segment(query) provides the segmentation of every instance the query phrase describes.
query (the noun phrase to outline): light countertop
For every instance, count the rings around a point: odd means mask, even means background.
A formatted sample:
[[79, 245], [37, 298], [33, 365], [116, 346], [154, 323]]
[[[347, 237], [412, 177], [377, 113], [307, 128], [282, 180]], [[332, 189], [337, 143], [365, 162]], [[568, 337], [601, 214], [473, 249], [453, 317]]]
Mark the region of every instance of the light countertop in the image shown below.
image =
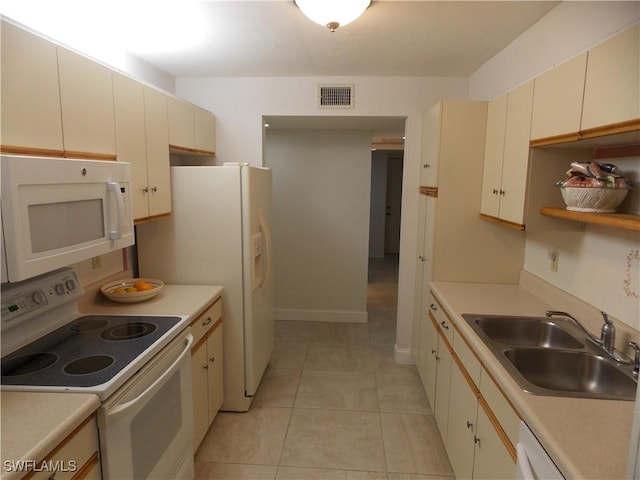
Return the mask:
[[[39, 461], [43, 459], [68, 435], [99, 407], [100, 401], [98, 395], [68, 393], [7, 392], [1, 392], [1, 440], [2, 480], [10, 480], [23, 477], [26, 472], [8, 471], [5, 462], [24, 460]], [[112, 302], [103, 297], [100, 293], [87, 295], [78, 302], [81, 313], [102, 314], [121, 314], [182, 315], [194, 319], [214, 301], [222, 295], [223, 288], [218, 286], [203, 286], [165, 285], [162, 291], [152, 299], [141, 303], [125, 304]]]
[[464, 283], [432, 282], [431, 290], [459, 329], [473, 347], [484, 365], [490, 370], [495, 380], [512, 401], [523, 419], [538, 438], [566, 478], [595, 479], [620, 479], [625, 477], [631, 430], [634, 402], [625, 401], [569, 398], [533, 395], [524, 392], [462, 317], [463, 313], [544, 316], [544, 311], [558, 308], [547, 303], [540, 297], [517, 285], [473, 284]]

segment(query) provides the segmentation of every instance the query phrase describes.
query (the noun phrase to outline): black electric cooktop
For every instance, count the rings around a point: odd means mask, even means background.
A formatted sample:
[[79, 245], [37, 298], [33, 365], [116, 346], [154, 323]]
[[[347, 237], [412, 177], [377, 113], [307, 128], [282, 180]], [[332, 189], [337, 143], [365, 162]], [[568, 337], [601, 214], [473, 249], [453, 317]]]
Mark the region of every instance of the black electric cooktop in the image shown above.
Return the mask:
[[1, 384], [6, 385], [88, 387], [100, 385], [110, 380], [181, 321], [181, 317], [165, 316], [131, 316], [87, 315], [78, 318], [2, 358], [1, 365]]

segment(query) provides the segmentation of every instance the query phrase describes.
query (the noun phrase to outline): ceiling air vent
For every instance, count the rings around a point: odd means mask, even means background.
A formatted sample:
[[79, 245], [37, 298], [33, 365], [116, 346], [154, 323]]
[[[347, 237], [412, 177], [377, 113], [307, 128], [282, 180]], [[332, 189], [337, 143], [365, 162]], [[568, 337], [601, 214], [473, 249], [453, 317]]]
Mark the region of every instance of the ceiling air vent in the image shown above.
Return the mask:
[[319, 108], [354, 108], [354, 85], [319, 85]]

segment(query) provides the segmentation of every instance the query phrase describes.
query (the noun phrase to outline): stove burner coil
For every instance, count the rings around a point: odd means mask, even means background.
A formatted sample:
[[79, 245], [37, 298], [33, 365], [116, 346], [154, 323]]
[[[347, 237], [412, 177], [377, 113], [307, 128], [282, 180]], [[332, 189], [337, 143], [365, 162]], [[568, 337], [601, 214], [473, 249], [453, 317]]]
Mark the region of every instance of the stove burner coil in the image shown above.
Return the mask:
[[123, 325], [115, 326], [104, 331], [99, 335], [105, 340], [118, 341], [134, 339], [146, 336], [154, 332], [157, 328], [157, 326], [151, 323], [145, 322], [136, 322]]
[[58, 355], [48, 352], [40, 353], [24, 355], [3, 361], [1, 367], [1, 373], [2, 377], [9, 377], [32, 374], [46, 368], [55, 363], [58, 359]]
[[99, 318], [97, 319], [89, 319], [83, 320], [76, 322], [71, 326], [69, 328], [71, 331], [80, 333], [85, 332], [96, 330], [102, 328], [109, 324], [108, 320]]
[[115, 360], [113, 357], [105, 355], [96, 355], [94, 356], [84, 357], [69, 363], [64, 367], [64, 371], [68, 374], [73, 375], [82, 375], [94, 373], [109, 367]]

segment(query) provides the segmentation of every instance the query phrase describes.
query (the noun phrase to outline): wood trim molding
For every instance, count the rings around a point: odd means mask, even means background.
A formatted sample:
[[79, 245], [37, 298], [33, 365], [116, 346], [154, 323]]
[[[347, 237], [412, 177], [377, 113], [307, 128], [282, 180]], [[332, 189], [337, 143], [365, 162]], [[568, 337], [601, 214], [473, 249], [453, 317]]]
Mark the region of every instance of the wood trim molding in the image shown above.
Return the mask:
[[530, 147], [554, 146], [554, 145], [601, 137], [625, 133], [640, 131], [640, 118], [630, 120], [601, 126], [564, 134], [530, 140]]
[[479, 396], [478, 401], [488, 418], [494, 429], [500, 438], [503, 444], [514, 461], [515, 463], [517, 460], [517, 455], [516, 450], [514, 446], [505, 431], [504, 431], [497, 418], [484, 398], [485, 397]]
[[101, 153], [89, 152], [69, 151], [65, 150], [62, 157], [70, 159], [85, 159], [105, 161], [117, 161], [117, 156], [114, 154], [105, 154]]
[[481, 219], [495, 223], [517, 230], [521, 231], [525, 231], [526, 227], [525, 225], [516, 223], [508, 221], [492, 216], [486, 214], [480, 213], [479, 215]]
[[87, 477], [91, 472], [94, 467], [98, 465], [99, 461], [98, 453], [96, 451], [83, 466], [79, 470], [72, 478], [72, 480], [81, 480]]
[[595, 160], [621, 158], [636, 157], [640, 156], [640, 143], [626, 145], [595, 148], [594, 157]]
[[211, 151], [181, 146], [177, 145], [169, 144], [169, 149], [170, 153], [191, 155], [194, 156], [215, 156], [215, 152]]
[[436, 198], [438, 197], [438, 187], [422, 186], [421, 186], [419, 190], [420, 194]]
[[64, 154], [64, 150], [46, 149], [29, 147], [25, 147], [6, 145], [0, 145], [0, 153], [7, 154], [21, 155], [30, 156], [39, 156], [56, 157], [63, 158]]
[[134, 219], [134, 225], [137, 225], [147, 223], [156, 220], [160, 219], [167, 218], [171, 215], [171, 212], [166, 212], [168, 213], [164, 213], [147, 217], [139, 218], [138, 219]]

